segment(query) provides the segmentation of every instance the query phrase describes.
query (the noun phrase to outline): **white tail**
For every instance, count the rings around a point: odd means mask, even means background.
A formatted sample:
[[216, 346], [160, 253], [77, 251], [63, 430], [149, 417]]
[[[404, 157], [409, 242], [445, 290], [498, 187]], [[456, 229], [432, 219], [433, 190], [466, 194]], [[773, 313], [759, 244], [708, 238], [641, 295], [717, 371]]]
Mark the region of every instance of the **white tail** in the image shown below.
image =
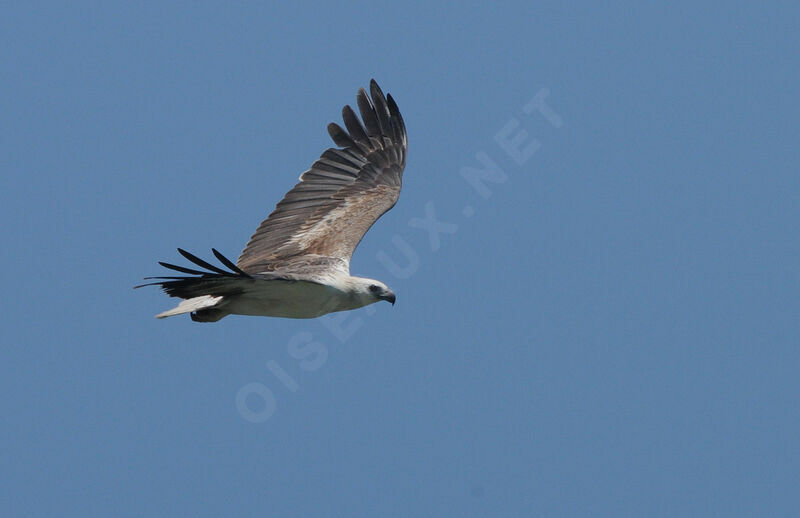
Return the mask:
[[213, 307], [223, 300], [223, 296], [219, 296], [203, 295], [204, 296], [195, 297], [184, 300], [176, 307], [170, 310], [161, 313], [155, 316], [159, 319], [192, 312], [199, 310]]

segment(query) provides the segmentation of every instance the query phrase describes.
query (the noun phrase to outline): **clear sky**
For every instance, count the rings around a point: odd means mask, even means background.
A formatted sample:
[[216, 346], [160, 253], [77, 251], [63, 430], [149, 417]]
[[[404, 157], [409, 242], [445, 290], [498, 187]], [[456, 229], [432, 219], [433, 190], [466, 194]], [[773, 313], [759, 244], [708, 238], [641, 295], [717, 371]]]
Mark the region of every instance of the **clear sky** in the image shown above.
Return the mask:
[[[666, 4], [526, 1], [514, 4], [405, 2], [279, 7], [261, 3], [67, 2], [6, 5], [0, 17], [0, 142], [3, 279], [2, 356], [0, 363], [0, 507], [2, 516], [399, 516], [790, 516], [800, 507], [800, 347], [800, 262], [799, 87], [800, 10], [795, 2], [673, 2]], [[352, 273], [381, 279], [396, 291], [398, 301], [326, 319], [304, 321], [231, 316], [213, 325], [152, 317], [176, 303], [156, 289], [131, 290], [145, 276], [163, 273], [155, 261], [181, 262], [176, 246], [209, 258], [211, 246], [235, 259], [254, 229], [330, 142], [325, 127], [372, 77], [396, 98], [408, 126], [409, 152], [401, 200], [369, 233], [353, 257]]]

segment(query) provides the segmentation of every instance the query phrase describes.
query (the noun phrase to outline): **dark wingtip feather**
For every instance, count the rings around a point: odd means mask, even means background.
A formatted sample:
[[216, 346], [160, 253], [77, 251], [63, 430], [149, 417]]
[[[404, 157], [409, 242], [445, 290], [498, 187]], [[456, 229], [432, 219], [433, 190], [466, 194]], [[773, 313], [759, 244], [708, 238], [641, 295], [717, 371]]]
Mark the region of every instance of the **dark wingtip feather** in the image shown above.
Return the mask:
[[374, 109], [382, 128], [384, 135], [391, 137], [391, 114], [385, 97], [382, 91], [376, 82], [372, 80], [370, 87]]
[[[178, 280], [187, 279], [184, 277], [145, 277], [144, 280], [157, 279], [163, 279], [167, 281], [170, 280]], [[143, 287], [157, 285], [163, 285], [164, 281], [155, 282], [147, 283], [139, 285], [133, 287], [133, 289], [137, 289]]]
[[230, 273], [215, 266], [182, 249], [178, 248], [178, 252], [184, 257], [188, 260], [197, 265], [213, 272], [223, 275], [230, 275]]
[[392, 123], [396, 121], [397, 127], [397, 131], [396, 138], [401, 141], [405, 144], [407, 141], [406, 130], [404, 122], [397, 105], [391, 94], [387, 94], [387, 100], [388, 108], [391, 114], [392, 118]]
[[332, 122], [328, 125], [327, 129], [332, 139], [336, 145], [343, 148], [352, 147], [356, 147], [355, 143], [343, 128], [337, 124]]
[[202, 275], [206, 273], [201, 271], [196, 270], [187, 268], [181, 266], [175, 265], [168, 263], [159, 261], [158, 264], [166, 268], [192, 275]]
[[369, 144], [369, 139], [365, 129], [355, 112], [348, 104], [342, 110], [342, 117], [345, 125], [352, 139], [357, 143]]
[[360, 87], [357, 97], [357, 101], [361, 117], [366, 127], [367, 132], [370, 137], [379, 137], [383, 135], [383, 131], [372, 102], [364, 89]]
[[342, 148], [357, 148], [366, 153], [374, 144], [369, 137], [387, 137], [405, 144], [406, 140], [404, 123], [394, 100], [390, 95], [385, 96], [378, 84], [373, 77], [370, 81], [369, 96], [364, 88], [360, 88], [357, 95], [357, 104], [361, 117], [358, 116], [351, 106], [347, 105], [342, 109], [342, 117], [344, 124], [344, 128], [335, 123], [328, 124], [328, 132], [335, 143]]
[[[168, 269], [176, 271], [185, 274], [197, 276], [204, 278], [235, 277], [240, 276], [248, 278], [253, 277], [239, 268], [231, 261], [215, 249], [212, 248], [212, 253], [227, 267], [232, 271], [226, 271], [207, 262], [178, 247], [178, 252], [188, 260], [197, 265], [207, 269], [209, 271], [203, 271], [159, 261], [158, 264]], [[161, 276], [157, 277], [144, 277], [145, 280], [155, 279], [162, 281], [136, 286], [135, 288], [152, 285], [163, 285], [167, 282], [180, 281], [190, 279], [185, 277], [174, 277]]]
[[376, 97], [385, 98], [381, 88], [373, 77], [370, 81], [370, 92], [374, 101]]
[[237, 274], [250, 278], [251, 276], [242, 270], [235, 264], [218, 251], [212, 247], [212, 251], [216, 258], [227, 267]]

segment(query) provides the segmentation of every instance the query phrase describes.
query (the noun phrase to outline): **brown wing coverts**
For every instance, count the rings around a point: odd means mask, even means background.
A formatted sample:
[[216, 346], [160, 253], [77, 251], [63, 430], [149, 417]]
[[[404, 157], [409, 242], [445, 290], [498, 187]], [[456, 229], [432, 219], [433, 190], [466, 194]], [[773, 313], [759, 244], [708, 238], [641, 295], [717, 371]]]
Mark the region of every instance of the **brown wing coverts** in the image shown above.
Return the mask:
[[385, 97], [376, 82], [371, 80], [369, 96], [363, 88], [358, 91], [357, 102], [363, 124], [350, 106], [345, 106], [342, 112], [345, 129], [334, 123], [329, 124], [328, 131], [335, 144], [341, 148], [328, 148], [301, 178], [299, 183], [277, 204], [276, 208], [254, 233], [238, 260], [238, 267], [247, 272], [267, 271], [296, 256], [310, 254], [343, 259], [347, 261], [365, 233], [378, 218], [395, 204], [399, 195], [407, 149], [406, 130], [398, 108], [391, 96]]

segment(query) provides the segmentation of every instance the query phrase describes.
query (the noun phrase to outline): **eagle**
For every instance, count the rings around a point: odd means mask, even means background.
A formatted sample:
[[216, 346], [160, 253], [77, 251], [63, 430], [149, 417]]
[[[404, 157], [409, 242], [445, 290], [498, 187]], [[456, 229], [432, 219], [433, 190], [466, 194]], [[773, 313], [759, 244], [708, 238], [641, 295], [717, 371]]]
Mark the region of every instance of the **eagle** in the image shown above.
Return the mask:
[[375, 221], [394, 206], [400, 194], [407, 152], [407, 136], [403, 119], [392, 96], [384, 94], [373, 78], [369, 94], [362, 87], [357, 93], [357, 104], [361, 117], [347, 104], [342, 111], [344, 128], [333, 122], [326, 128], [336, 146], [325, 150], [255, 231], [235, 264], [214, 248], [211, 252], [224, 268], [212, 264], [180, 248], [178, 252], [193, 264], [192, 268], [159, 261], [161, 266], [185, 275], [144, 278], [153, 281], [136, 287], [157, 285], [169, 296], [183, 299], [176, 307], [155, 316], [161, 318], [189, 313], [194, 322], [216, 322], [230, 314], [292, 318], [314, 318], [333, 312], [352, 310], [381, 301], [396, 302], [395, 293], [381, 281], [350, 275], [350, 259], [358, 244]]

